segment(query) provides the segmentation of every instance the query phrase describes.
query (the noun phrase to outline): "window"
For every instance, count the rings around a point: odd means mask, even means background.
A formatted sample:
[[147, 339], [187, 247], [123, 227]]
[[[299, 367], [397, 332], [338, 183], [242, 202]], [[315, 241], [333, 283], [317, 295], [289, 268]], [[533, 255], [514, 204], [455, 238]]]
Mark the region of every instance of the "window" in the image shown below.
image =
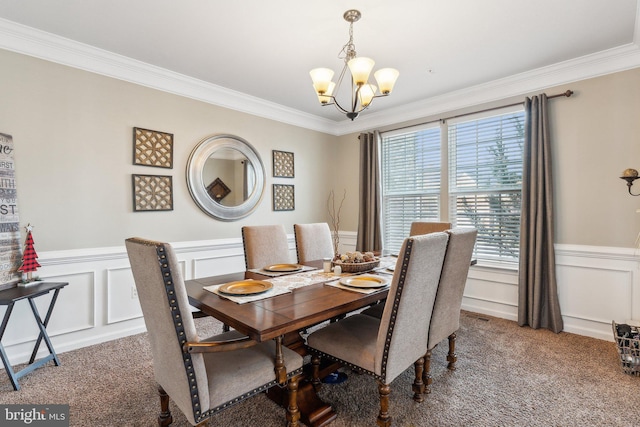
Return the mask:
[[524, 113], [521, 107], [516, 110], [493, 111], [491, 115], [475, 115], [453, 120], [425, 129], [413, 128], [399, 133], [382, 134], [383, 239], [385, 248], [397, 251], [408, 232], [411, 222], [415, 220], [448, 220], [455, 226], [472, 226], [478, 229], [478, 237], [474, 255], [481, 264], [491, 262], [517, 264], [518, 260], [524, 131]]
[[414, 129], [408, 132], [383, 135], [381, 147], [381, 177], [382, 181], [383, 237], [384, 247], [393, 251], [399, 250], [405, 237], [409, 235], [410, 225], [415, 219], [437, 220], [440, 216], [441, 172], [441, 131], [439, 125]]

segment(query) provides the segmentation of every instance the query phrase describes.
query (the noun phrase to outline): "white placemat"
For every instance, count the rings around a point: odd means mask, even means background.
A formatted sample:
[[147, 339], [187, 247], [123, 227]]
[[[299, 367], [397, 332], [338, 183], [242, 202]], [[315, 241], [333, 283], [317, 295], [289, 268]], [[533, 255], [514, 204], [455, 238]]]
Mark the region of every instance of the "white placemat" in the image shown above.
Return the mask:
[[389, 285], [383, 287], [373, 288], [364, 288], [352, 287], [341, 284], [338, 279], [337, 281], [327, 282], [326, 285], [331, 286], [342, 289], [348, 291], [360, 293], [365, 294], [369, 294], [377, 292], [388, 289]]
[[202, 287], [206, 290], [216, 294], [221, 297], [232, 301], [236, 303], [241, 304], [256, 301], [290, 292], [292, 291], [283, 287], [277, 288], [274, 284], [274, 287], [265, 292], [258, 294], [239, 296], [230, 295], [219, 292], [219, 288], [225, 284], [221, 284], [219, 285], [213, 285]]
[[336, 276], [332, 273], [325, 273], [320, 269], [311, 271], [266, 279], [264, 281], [269, 282], [273, 284], [273, 288], [265, 292], [258, 294], [241, 296], [229, 295], [219, 292], [219, 287], [225, 284], [207, 286], [203, 287], [206, 290], [215, 293], [221, 297], [232, 301], [239, 304], [257, 301], [264, 299], [291, 292], [293, 290], [302, 287], [334, 280]]
[[294, 272], [275, 272], [264, 270], [264, 268], [254, 269], [249, 269], [248, 271], [267, 276], [272, 277], [277, 277], [287, 275], [298, 274], [305, 271], [317, 270], [318, 269], [313, 267], [307, 266], [302, 266], [302, 269]]

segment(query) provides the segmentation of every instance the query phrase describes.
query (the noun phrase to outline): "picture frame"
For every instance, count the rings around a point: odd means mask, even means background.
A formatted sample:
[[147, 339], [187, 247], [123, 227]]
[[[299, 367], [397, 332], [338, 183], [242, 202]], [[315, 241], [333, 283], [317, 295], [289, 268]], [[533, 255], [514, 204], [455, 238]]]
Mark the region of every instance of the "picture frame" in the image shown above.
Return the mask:
[[133, 208], [134, 212], [155, 211], [173, 211], [173, 205], [172, 176], [164, 175], [150, 175], [132, 174], [133, 200]]
[[295, 210], [295, 190], [294, 185], [278, 184], [272, 184], [273, 211], [291, 211]]
[[272, 150], [273, 177], [291, 178], [295, 178], [294, 156], [293, 152], [280, 151], [276, 150]]
[[133, 165], [139, 165], [172, 169], [173, 165], [173, 134], [137, 127], [133, 127], [133, 134], [134, 145], [133, 154]]

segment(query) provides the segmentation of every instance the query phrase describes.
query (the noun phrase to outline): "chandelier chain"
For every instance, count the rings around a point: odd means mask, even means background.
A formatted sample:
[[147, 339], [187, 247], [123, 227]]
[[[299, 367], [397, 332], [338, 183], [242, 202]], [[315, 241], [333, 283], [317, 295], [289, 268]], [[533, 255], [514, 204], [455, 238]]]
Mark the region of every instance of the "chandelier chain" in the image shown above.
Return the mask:
[[351, 22], [349, 28], [349, 40], [343, 47], [339, 53], [338, 56], [339, 59], [343, 59], [346, 63], [357, 56], [355, 48], [355, 45], [353, 41], [353, 22]]

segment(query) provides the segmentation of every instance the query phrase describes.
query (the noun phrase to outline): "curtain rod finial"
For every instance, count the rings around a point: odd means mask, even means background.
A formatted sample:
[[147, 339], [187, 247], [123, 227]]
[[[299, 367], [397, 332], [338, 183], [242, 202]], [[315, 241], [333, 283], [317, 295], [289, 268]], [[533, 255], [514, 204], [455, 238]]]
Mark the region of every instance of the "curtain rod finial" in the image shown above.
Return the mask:
[[567, 97], [571, 97], [572, 96], [574, 92], [572, 90], [568, 90], [563, 94]]

